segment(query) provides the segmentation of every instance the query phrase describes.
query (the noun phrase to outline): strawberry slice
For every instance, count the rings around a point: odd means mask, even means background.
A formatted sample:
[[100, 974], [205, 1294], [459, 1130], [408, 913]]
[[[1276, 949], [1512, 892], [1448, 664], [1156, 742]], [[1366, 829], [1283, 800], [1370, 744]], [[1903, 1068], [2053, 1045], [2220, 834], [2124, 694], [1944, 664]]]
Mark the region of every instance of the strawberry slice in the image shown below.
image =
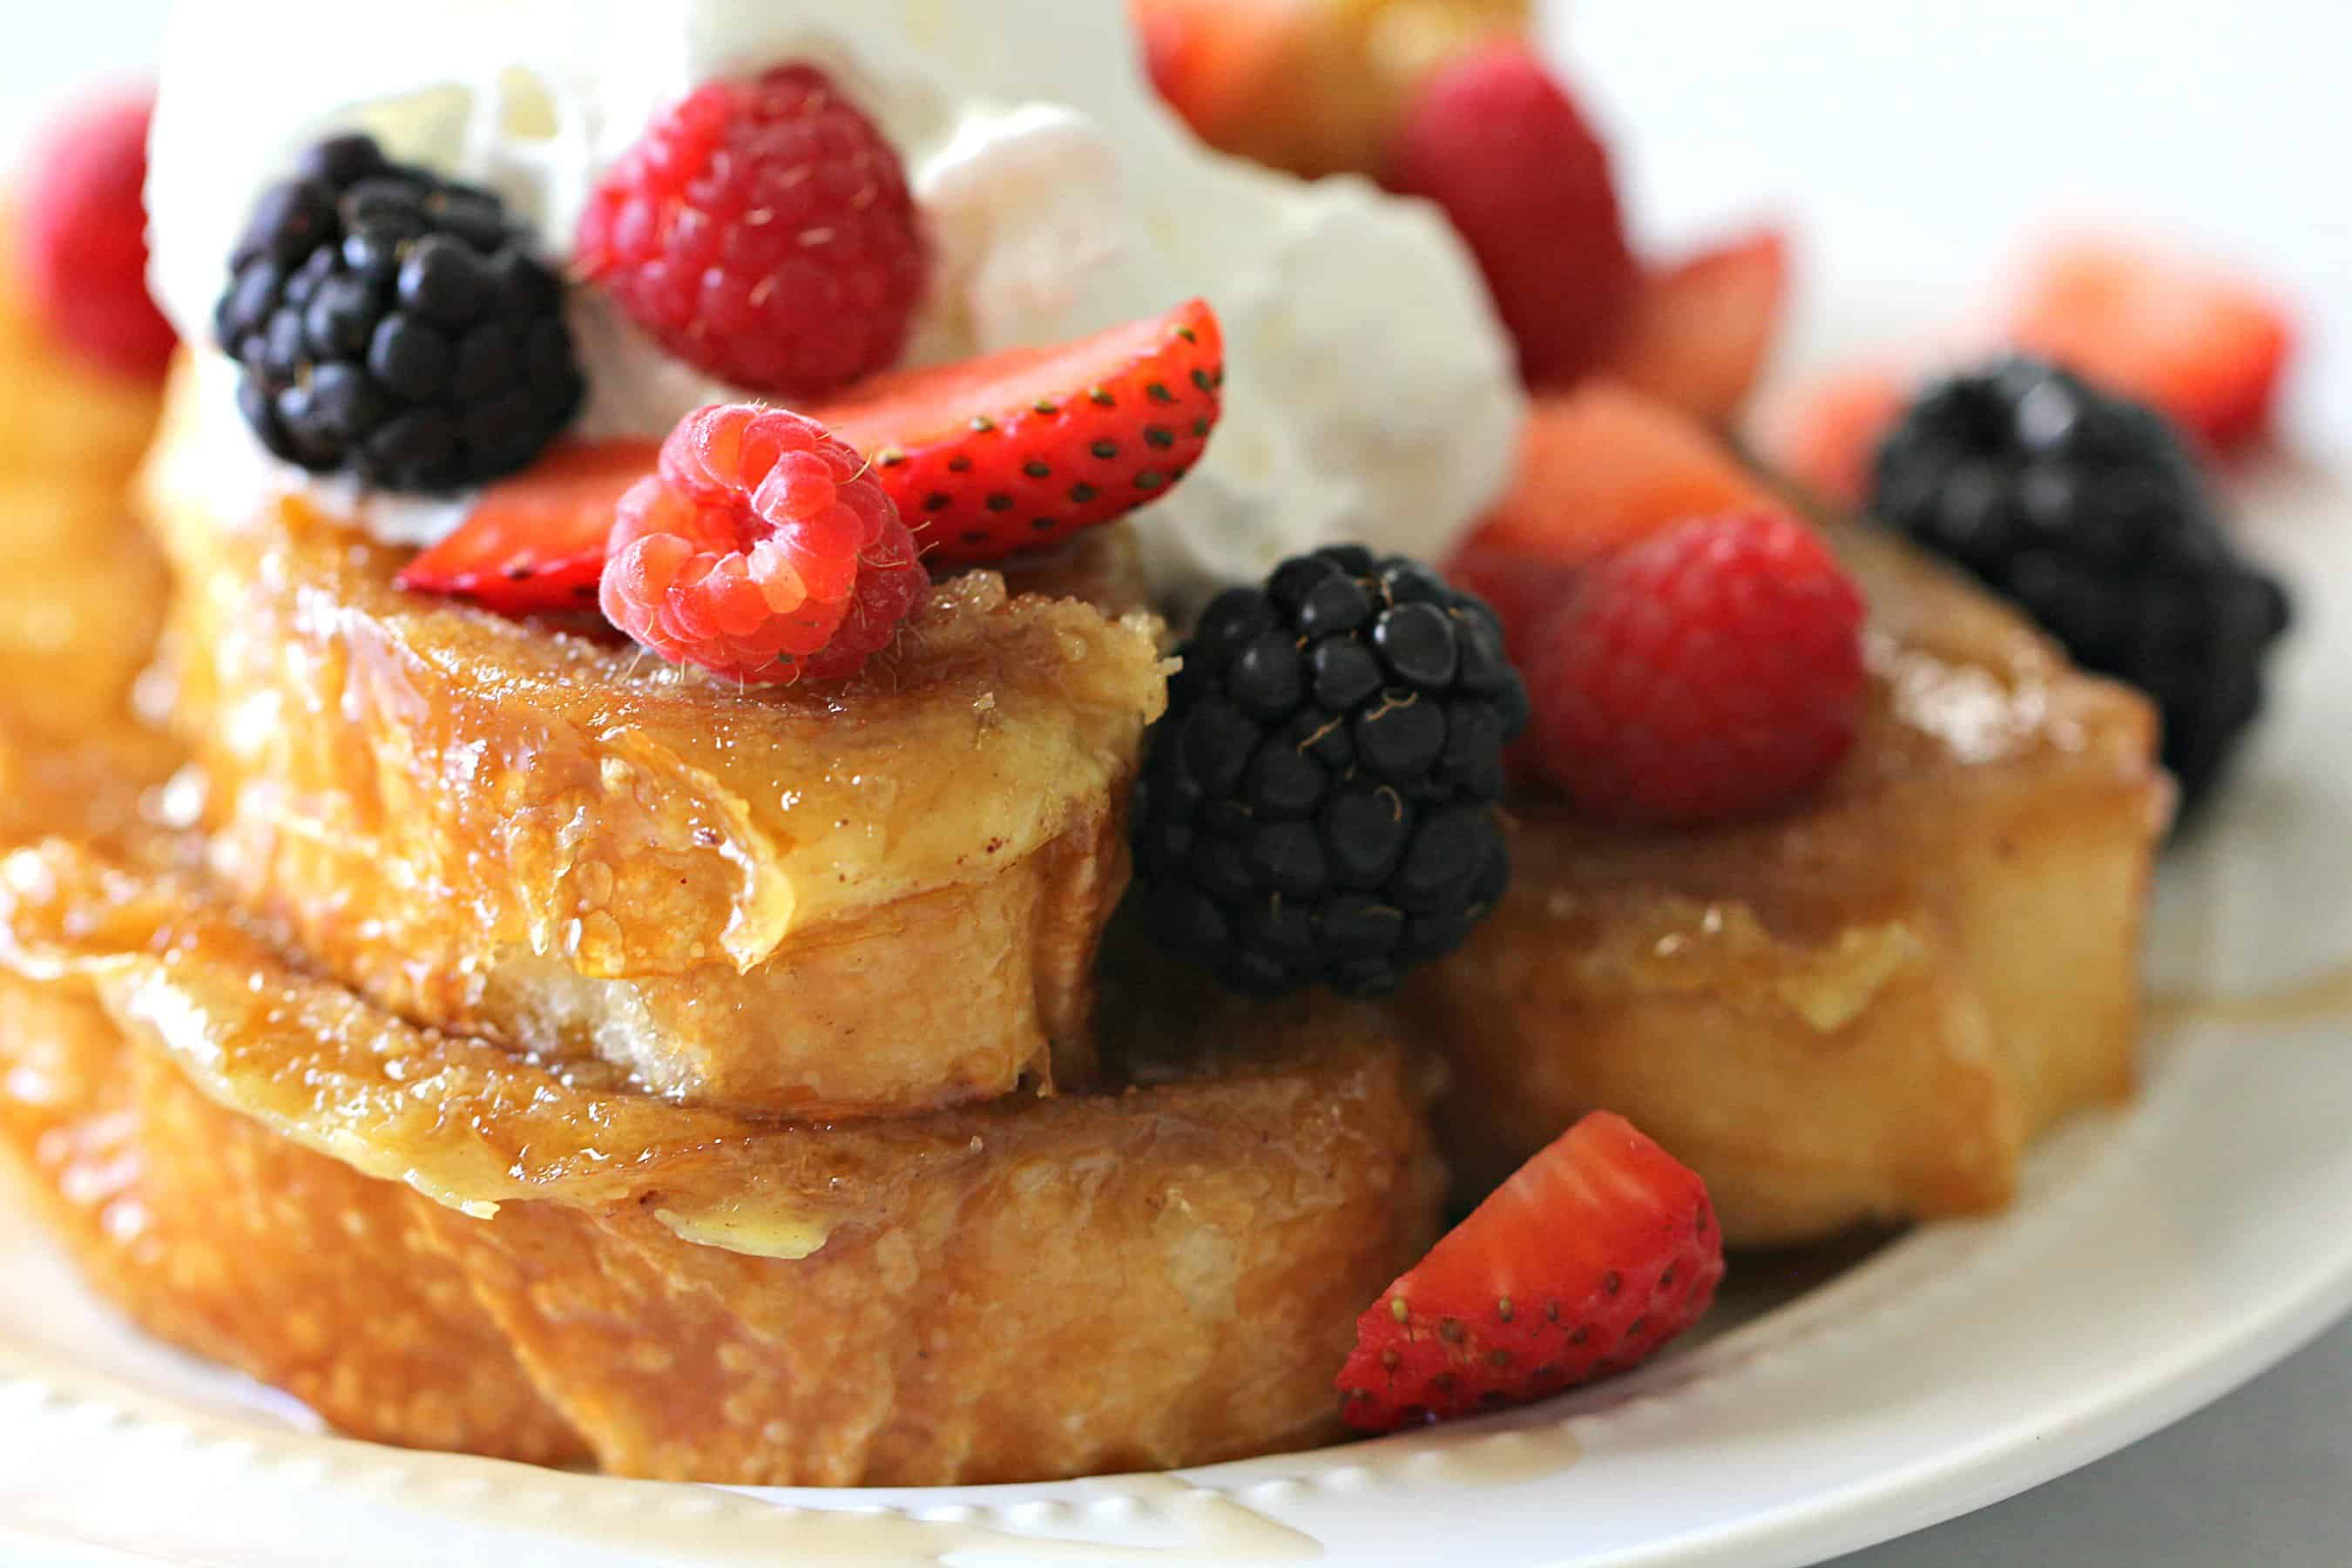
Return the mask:
[[529, 469], [486, 489], [462, 524], [445, 540], [411, 561], [395, 580], [403, 588], [469, 599], [509, 615], [588, 609], [597, 603], [600, 578], [618, 500], [632, 485], [656, 472], [659, 450], [657, 443], [620, 440], [561, 444]]
[[1675, 521], [1694, 517], [1777, 507], [1773, 493], [1739, 464], [1716, 437], [1678, 409], [1622, 386], [1595, 380], [1566, 394], [1538, 398], [1523, 431], [1519, 466], [1512, 489], [1475, 531], [1468, 542], [1545, 559], [1571, 568]]
[[2084, 239], [2063, 243], [2046, 252], [2030, 272], [2008, 330], [2017, 346], [2065, 365], [2092, 382], [2153, 405], [2220, 450], [2242, 443], [2265, 426], [2293, 342], [2284, 310], [2254, 288], [2198, 262], [2110, 241]]
[[1501, 39], [1443, 65], [1420, 83], [1394, 136], [1384, 180], [1400, 194], [1427, 197], [1440, 205], [1465, 242], [1486, 278], [1498, 315], [1517, 345], [1522, 376], [1531, 387], [1567, 385], [1592, 368], [1640, 280], [1626, 238], [1608, 149], [1565, 84], [1536, 51], [1517, 39]]
[[1761, 229], [1710, 247], [1644, 277], [1599, 367], [1599, 373], [1671, 405], [1713, 427], [1727, 427], [1758, 380], [1770, 351], [1786, 301], [1790, 269], [1787, 241], [1778, 229]]
[[1710, 1305], [1724, 1271], [1721, 1236], [1703, 1182], [1616, 1114], [1595, 1111], [1531, 1159], [1372, 1304], [1358, 1321], [1358, 1343], [1337, 1379], [1344, 1419], [1362, 1431], [1386, 1431], [1417, 1422], [1465, 1416], [1539, 1398], [1643, 1362], [1699, 1318]]
[[1057, 542], [1078, 531], [1114, 520], [1166, 494], [1199, 459], [1219, 416], [1223, 370], [1221, 329], [1208, 304], [1197, 299], [1167, 313], [1055, 347], [1015, 350], [963, 363], [877, 378], [831, 405], [804, 411], [866, 456], [928, 557], [950, 563], [984, 562]]
[[[1194, 300], [1172, 311], [1053, 348], [1020, 351], [876, 379], [810, 416], [872, 460], [874, 474], [928, 555], [952, 563], [985, 561], [1052, 543], [1085, 528], [1110, 521], [1167, 493], [1199, 458], [1220, 414], [1223, 360], [1220, 325], [1205, 301]], [[509, 615], [582, 608], [593, 605], [619, 498], [657, 467], [657, 443], [611, 441], [564, 444], [524, 473], [488, 489], [457, 531], [409, 563], [396, 581], [407, 589], [467, 598]]]

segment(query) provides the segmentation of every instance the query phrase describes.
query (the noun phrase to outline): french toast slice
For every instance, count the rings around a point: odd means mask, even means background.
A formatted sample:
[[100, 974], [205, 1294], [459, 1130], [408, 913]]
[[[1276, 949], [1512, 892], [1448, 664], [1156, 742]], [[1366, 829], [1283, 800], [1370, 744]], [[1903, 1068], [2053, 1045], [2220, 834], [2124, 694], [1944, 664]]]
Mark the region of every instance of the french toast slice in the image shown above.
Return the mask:
[[[1095, 947], [1128, 879], [1123, 814], [1145, 727], [1165, 704], [1159, 623], [1074, 599], [1013, 595], [991, 573], [950, 579], [894, 647], [846, 684], [746, 691], [665, 664], [598, 628], [522, 623], [393, 586], [402, 558], [291, 495], [229, 517], [206, 482], [204, 441], [244, 437], [204, 425], [184, 376], [143, 489], [177, 578], [170, 637], [178, 728], [207, 771], [214, 869], [238, 899], [279, 922], [309, 957], [404, 1016], [556, 1056], [602, 1055], [671, 1098], [805, 1117], [905, 1113], [1087, 1079]], [[1111, 590], [1118, 573], [1081, 562], [1067, 575]]]
[[482, 1041], [423, 1030], [297, 968], [189, 877], [123, 864], [55, 837], [0, 859], [0, 1149], [26, 1171], [93, 1284], [154, 1331], [295, 1391], [343, 1430], [374, 1439], [554, 1460], [583, 1453], [614, 1473], [730, 1483], [831, 1485], [1006, 1481], [1207, 1462], [1337, 1436], [1332, 1377], [1352, 1343], [1355, 1314], [1433, 1237], [1442, 1182], [1423, 1118], [1436, 1071], [1375, 1009], [1327, 998], [1267, 1008], [1202, 1000], [1147, 978], [1118, 1005], [1104, 1089], [822, 1127], [749, 1118], [650, 1097], [596, 1063], [558, 1071]]
[[[0, 721], [58, 733], [76, 733], [95, 719], [125, 711], [132, 684], [148, 661], [162, 618], [165, 571], [127, 506], [126, 486], [155, 426], [160, 398], [147, 384], [80, 367], [35, 318], [12, 266], [0, 265]], [[6, 212], [0, 209], [0, 259], [5, 259], [13, 236]]]
[[1869, 705], [1853, 753], [1815, 798], [1771, 821], [1703, 830], [1648, 831], [1586, 823], [1549, 804], [1516, 804], [1513, 887], [1463, 950], [1410, 983], [1404, 1004], [1453, 1061], [1455, 1081], [1441, 1110], [1441, 1141], [1460, 1178], [1482, 1191], [1593, 1107], [1622, 1112], [1706, 1177], [1730, 1242], [1753, 1246], [1811, 1240], [1855, 1223], [1984, 1212], [2010, 1199], [2026, 1142], [2072, 1109], [2121, 1099], [2132, 1087], [2138, 1015], [2137, 942], [2153, 853], [2168, 820], [2172, 790], [2155, 761], [2155, 715], [2137, 693], [2081, 673], [2020, 616], [1888, 536], [1848, 524], [1830, 535], [1869, 604]]

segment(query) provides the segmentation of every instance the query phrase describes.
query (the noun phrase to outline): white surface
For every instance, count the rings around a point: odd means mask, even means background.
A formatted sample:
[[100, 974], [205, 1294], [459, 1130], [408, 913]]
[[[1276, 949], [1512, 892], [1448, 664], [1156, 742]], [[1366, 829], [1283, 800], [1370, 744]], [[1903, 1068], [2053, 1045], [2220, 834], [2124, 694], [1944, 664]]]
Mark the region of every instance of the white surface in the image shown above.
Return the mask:
[[[1977, 1506], [2088, 1460], [2215, 1395], [2352, 1305], [2352, 1069], [2336, 1026], [2316, 1020], [2251, 1030], [2210, 1024], [2158, 1037], [2147, 1097], [2130, 1114], [2074, 1127], [2035, 1162], [2026, 1201], [2008, 1217], [1916, 1234], [1794, 1304], [1675, 1361], [1503, 1426], [1546, 1430], [1566, 1416], [1584, 1456], [1561, 1468], [1559, 1450], [1397, 1443], [1200, 1473], [1247, 1511], [1297, 1521], [1348, 1563], [1463, 1560], [1468, 1530], [1491, 1563], [1777, 1563], [1811, 1560]], [[1767, 206], [1804, 214], [1815, 275], [1811, 341], [1884, 331], [1892, 314], [1937, 315], [2021, 228], [2087, 205], [2209, 240], [2300, 288], [2324, 343], [2352, 344], [2352, 192], [2332, 167], [2352, 138], [2339, 68], [2352, 50], [2352, 11], [2324, 4], [2233, 8], [2146, 5], [1738, 7], [1653, 0], [1641, 6], [1580, 6], [1575, 48], [1604, 87], [1654, 233]], [[633, 1531], [677, 1493], [283, 1436], [215, 1380], [122, 1334], [44, 1265], [0, 1243], [0, 1562], [59, 1562], [20, 1534], [36, 1518], [93, 1539], [71, 1562], [278, 1562], [425, 1560], [486, 1505], [539, 1534], [567, 1529], [606, 1544], [602, 1559], [543, 1553], [523, 1534], [465, 1538], [500, 1563], [620, 1560]], [[2167, 873], [2160, 974], [2265, 985], [2312, 974], [2352, 957], [2352, 750], [2339, 696], [2352, 672], [2352, 538], [2336, 492], [2274, 474], [2252, 506], [2264, 542], [2302, 577], [2307, 620], [2278, 717], [2224, 815]], [[2342, 1394], [2352, 1389], [2352, 1331], [2175, 1432], [2032, 1496], [1858, 1559], [1871, 1568], [1982, 1561], [2339, 1563], [2352, 1526]], [[1289, 1543], [1159, 1492], [1124, 1506], [1113, 1482], [1055, 1490], [1073, 1504], [985, 1516], [1000, 1528], [1268, 1551]], [[156, 6], [118, 2], [95, 37], [85, 8], [18, 16], [0, 71], [0, 132], [23, 112], [16, 74], [92, 68], [142, 47]], [[2305, 444], [2342, 447], [2352, 425], [2352, 379], [2337, 353], [2295, 405]], [[170, 1394], [162, 1423], [127, 1414], [120, 1394], [48, 1394], [60, 1359]], [[760, 1562], [781, 1555], [780, 1520], [728, 1506], [715, 1530], [757, 1520]], [[1476, 1473], [1510, 1459], [1539, 1478], [1474, 1489]]]

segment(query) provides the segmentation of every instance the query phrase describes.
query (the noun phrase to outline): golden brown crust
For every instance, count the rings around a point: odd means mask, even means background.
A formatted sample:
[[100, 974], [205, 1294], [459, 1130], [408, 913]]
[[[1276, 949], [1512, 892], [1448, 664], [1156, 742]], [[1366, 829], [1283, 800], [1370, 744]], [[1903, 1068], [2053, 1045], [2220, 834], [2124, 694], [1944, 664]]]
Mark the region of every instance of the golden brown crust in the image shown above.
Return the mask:
[[1806, 1240], [1858, 1221], [1981, 1212], [2008, 1201], [2027, 1141], [2064, 1112], [2128, 1092], [2137, 1026], [2137, 952], [2148, 870], [2170, 793], [2154, 762], [2154, 716], [2137, 695], [2079, 674], [2012, 614], [1886, 538], [1843, 529], [1834, 538], [1872, 605], [1870, 705], [1854, 754], [1815, 800], [1770, 822], [1706, 831], [1643, 832], [1581, 823], [1549, 805], [1524, 805], [1513, 834], [1514, 883], [1503, 907], [1459, 954], [1423, 973], [1407, 1001], [1456, 1065], [1457, 1086], [1441, 1110], [1441, 1138], [1464, 1178], [1490, 1184], [1590, 1107], [1625, 1113], [1707, 1178], [1731, 1241], [1753, 1244]]
[[[0, 265], [0, 722], [53, 734], [78, 733], [93, 721], [123, 712], [134, 680], [145, 665], [162, 618], [164, 578], [160, 558], [132, 521], [124, 495], [126, 481], [153, 427], [159, 399], [145, 384], [79, 368], [51, 342], [28, 312], [12, 268]], [[0, 211], [0, 251], [7, 247], [6, 213]]]
[[[1442, 1184], [1423, 1121], [1430, 1071], [1374, 1010], [1344, 1004], [1122, 1005], [1134, 1037], [1111, 1041], [1126, 1088], [823, 1127], [683, 1108], [407, 1025], [279, 960], [263, 939], [179, 873], [133, 868], [54, 839], [0, 859], [0, 927], [19, 1005], [81, 1007], [70, 1029], [32, 1010], [0, 1036], [0, 1084], [74, 1079], [90, 1088], [0, 1125], [36, 1179], [62, 1180], [39, 1152], [100, 1123], [121, 1099], [188, 1131], [167, 1143], [128, 1132], [142, 1174], [191, 1218], [157, 1240], [153, 1268], [126, 1271], [70, 1227], [96, 1281], [157, 1331], [274, 1378], [306, 1377], [333, 1419], [387, 1440], [512, 1451], [544, 1438], [543, 1414], [509, 1399], [514, 1367], [603, 1466], [625, 1474], [772, 1484], [919, 1484], [1013, 1479], [1202, 1462], [1333, 1436], [1330, 1379], [1351, 1342], [1353, 1315], [1432, 1239]], [[392, 1363], [360, 1336], [381, 1253], [418, 1239], [454, 1266], [496, 1336], [434, 1294], [448, 1359]], [[222, 1290], [181, 1299], [187, 1262], [233, 1247], [254, 1305]], [[376, 1254], [339, 1258], [331, 1231], [364, 1214]], [[319, 1315], [303, 1357], [274, 1348], [299, 1310]], [[467, 1414], [457, 1389], [477, 1380], [509, 1422]], [[400, 1298], [390, 1310], [419, 1333], [426, 1308]], [[352, 1341], [352, 1372], [321, 1346]]]
[[[147, 489], [180, 583], [173, 616], [179, 725], [209, 771], [215, 868], [240, 897], [280, 921], [313, 959], [406, 1015], [539, 1049], [602, 1053], [677, 1098], [807, 1116], [901, 1113], [1087, 1078], [1094, 945], [1127, 878], [1121, 817], [1145, 728], [1165, 701], [1156, 623], [1071, 600], [1011, 596], [992, 574], [955, 579], [892, 650], [847, 685], [745, 692], [666, 665], [611, 637], [520, 623], [393, 587], [402, 558], [289, 499], [225, 518], [188, 444], [225, 434], [196, 417], [183, 383]], [[1063, 567], [1074, 582], [1117, 577], [1116, 559], [1100, 552]]]
[[439, 1254], [410, 1194], [278, 1138], [204, 1099], [163, 1058], [129, 1048], [106, 1014], [91, 999], [0, 974], [0, 1056], [13, 1078], [0, 1100], [0, 1158], [14, 1156], [48, 1224], [93, 1286], [153, 1335], [227, 1363], [297, 1396], [341, 1430], [366, 1438], [544, 1463], [581, 1462], [588, 1449], [535, 1391], [457, 1268]]

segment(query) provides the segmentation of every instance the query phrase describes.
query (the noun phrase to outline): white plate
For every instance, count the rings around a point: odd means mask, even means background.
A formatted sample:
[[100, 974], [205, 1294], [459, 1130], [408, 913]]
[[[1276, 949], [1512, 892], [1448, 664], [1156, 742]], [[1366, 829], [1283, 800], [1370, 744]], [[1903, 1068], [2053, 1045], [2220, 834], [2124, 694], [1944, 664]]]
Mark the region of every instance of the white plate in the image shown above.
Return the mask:
[[[2260, 547], [2297, 578], [2303, 626], [2281, 670], [2277, 709], [2220, 813], [2167, 863], [2149, 960], [2161, 993], [2269, 1001], [2171, 1009], [2150, 1034], [2146, 1092], [2129, 1110], [2077, 1121], [2035, 1154], [2017, 1208], [1997, 1219], [1926, 1228], [1864, 1257], [1744, 1268], [1705, 1342], [1607, 1386], [1455, 1430], [1161, 1477], [937, 1492], [740, 1492], [615, 1481], [334, 1440], [285, 1400], [141, 1340], [103, 1310], [0, 1201], [0, 1562], [224, 1564], [241, 1568], [495, 1562], [502, 1568], [662, 1563], [1342, 1563], [1766, 1567], [1814, 1561], [1980, 1506], [2093, 1459], [2185, 1413], [2283, 1357], [2352, 1305], [2352, 735], [2338, 696], [2352, 680], [2352, 537], [2344, 486], [2281, 464], [2252, 478], [2244, 500]], [[1835, 269], [1814, 293], [1808, 335], [1817, 345], [1945, 314], [1958, 255], [1974, 271], [1983, 247], [1897, 240], [1885, 202], [1849, 202], [1853, 221], [1811, 199], [1809, 260]], [[1716, 135], [1691, 105], [1727, 101], [1677, 52], [1645, 88], [1633, 47], [1606, 37], [1612, 8], [1590, 7], [1594, 42], [1644, 132], [1690, 127], [1683, 150], [1636, 141], [1695, 213], [1710, 208], [1705, 172], [1722, 168], [1729, 198], [1755, 191], [1759, 140]], [[2343, 365], [2304, 411], [2352, 408]], [[1729, 48], [1707, 68], [1731, 83], [1752, 51]]]
[[[1489, 1564], [1777, 1564], [1811, 1561], [1958, 1513], [2086, 1462], [2189, 1411], [2287, 1353], [2352, 1304], [2352, 1065], [2343, 1048], [2352, 989], [2352, 738], [2335, 698], [2352, 679], [2352, 534], [2333, 521], [2342, 489], [2281, 465], [2247, 488], [2254, 535], [2299, 582], [2304, 626], [2283, 665], [2275, 712], [2221, 811], [2164, 868], [2150, 961], [2160, 994], [2263, 1000], [2158, 1008], [2143, 1097], [2127, 1110], [2078, 1120], [2036, 1153], [2016, 1209], [1990, 1221], [1936, 1225], [1840, 1266], [1750, 1264], [1712, 1339], [1635, 1374], [1539, 1408], [1447, 1431], [1160, 1477], [936, 1492], [740, 1492], [616, 1481], [334, 1440], [280, 1398], [139, 1340], [90, 1301], [21, 1220], [0, 1218], [0, 1545], [74, 1562], [393, 1564], [494, 1560], [508, 1568], [631, 1563], [771, 1563], [791, 1555], [872, 1563], [1458, 1561], [1467, 1549]], [[1843, 283], [1849, 325], [1866, 283]]]

